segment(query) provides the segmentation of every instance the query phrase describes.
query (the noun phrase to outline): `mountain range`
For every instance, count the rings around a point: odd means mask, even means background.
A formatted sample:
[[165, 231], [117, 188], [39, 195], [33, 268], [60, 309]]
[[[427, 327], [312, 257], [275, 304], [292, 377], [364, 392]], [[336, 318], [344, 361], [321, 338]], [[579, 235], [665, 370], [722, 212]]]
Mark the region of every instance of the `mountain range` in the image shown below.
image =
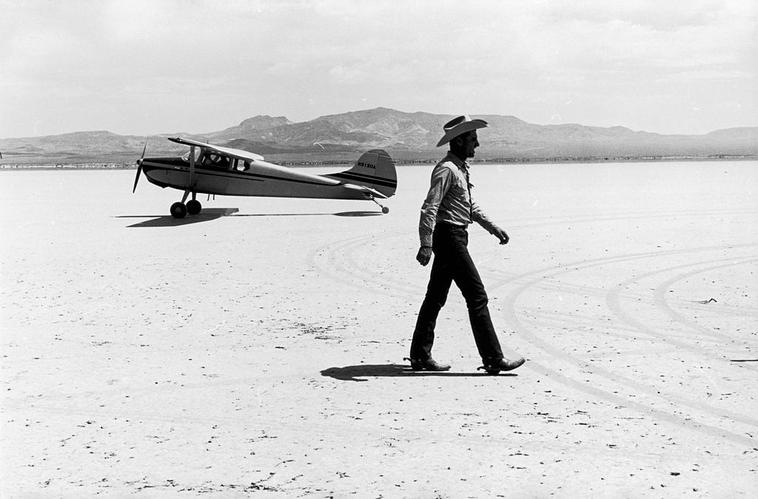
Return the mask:
[[[77, 132], [50, 136], [0, 139], [1, 164], [57, 164], [98, 162], [133, 164], [147, 142], [148, 155], [174, 154], [187, 149], [165, 140], [169, 136], [184, 136], [259, 153], [273, 161], [282, 163], [333, 162], [354, 159], [359, 152], [374, 148], [385, 148], [398, 162], [431, 161], [439, 158], [444, 151], [434, 146], [442, 134], [442, 125], [454, 116], [420, 112], [410, 113], [384, 108], [378, 108], [324, 116], [306, 122], [293, 122], [285, 117], [255, 116], [223, 130], [204, 133], [169, 133], [151, 136], [118, 135], [107, 131]], [[489, 122], [489, 127], [479, 132], [481, 146], [477, 151], [477, 160], [504, 161], [543, 161], [679, 158], [758, 157], [758, 127], [743, 127], [718, 130], [702, 135], [667, 135], [633, 130], [623, 127], [595, 127], [576, 124], [544, 125], [531, 124], [513, 116], [493, 115], [476, 115]]]

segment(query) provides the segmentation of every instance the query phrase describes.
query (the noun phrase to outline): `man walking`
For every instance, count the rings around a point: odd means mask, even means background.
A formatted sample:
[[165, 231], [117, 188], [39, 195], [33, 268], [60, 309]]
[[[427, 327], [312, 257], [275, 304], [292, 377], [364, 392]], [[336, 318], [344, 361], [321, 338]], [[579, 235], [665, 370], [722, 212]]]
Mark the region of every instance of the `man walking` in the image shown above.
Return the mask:
[[410, 362], [413, 370], [439, 371], [449, 370], [451, 366], [438, 363], [431, 356], [437, 317], [446, 300], [452, 281], [460, 289], [466, 301], [471, 326], [477, 347], [486, 371], [491, 374], [512, 370], [523, 364], [525, 359], [508, 360], [504, 358], [488, 309], [488, 298], [478, 272], [467, 250], [468, 237], [467, 226], [475, 221], [500, 240], [500, 244], [507, 244], [509, 240], [507, 233], [488, 219], [484, 213], [472, 200], [467, 159], [473, 157], [479, 144], [476, 130], [487, 126], [487, 121], [460, 116], [443, 125], [444, 133], [436, 147], [449, 143], [450, 150], [445, 158], [433, 168], [430, 188], [422, 207], [419, 228], [421, 246], [415, 259], [424, 267], [435, 254], [425, 298], [420, 309], [410, 349]]

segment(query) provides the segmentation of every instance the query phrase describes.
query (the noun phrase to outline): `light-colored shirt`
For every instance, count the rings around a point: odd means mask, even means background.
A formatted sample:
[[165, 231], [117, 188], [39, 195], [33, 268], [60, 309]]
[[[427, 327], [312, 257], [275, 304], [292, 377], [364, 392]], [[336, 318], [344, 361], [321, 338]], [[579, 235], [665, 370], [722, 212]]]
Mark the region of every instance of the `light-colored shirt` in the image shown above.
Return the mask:
[[435, 166], [432, 172], [430, 189], [422, 206], [419, 227], [421, 246], [432, 246], [432, 234], [437, 223], [441, 222], [465, 227], [475, 221], [492, 234], [498, 227], [490, 221], [481, 209], [471, 198], [471, 185], [469, 181], [468, 163], [449, 152], [447, 156]]

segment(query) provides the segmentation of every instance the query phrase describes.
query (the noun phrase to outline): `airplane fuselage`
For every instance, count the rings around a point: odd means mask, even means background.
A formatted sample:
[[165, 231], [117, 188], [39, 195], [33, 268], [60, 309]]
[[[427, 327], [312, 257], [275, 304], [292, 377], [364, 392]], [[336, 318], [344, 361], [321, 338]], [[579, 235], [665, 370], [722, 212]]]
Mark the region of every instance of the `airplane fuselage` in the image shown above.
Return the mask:
[[365, 199], [370, 198], [365, 193], [347, 188], [339, 181], [325, 176], [321, 176], [299, 171], [291, 171], [287, 168], [261, 161], [256, 161], [254, 171], [244, 170], [244, 164], [240, 163], [238, 167], [232, 166], [219, 167], [196, 164], [191, 174], [189, 161], [179, 157], [167, 157], [165, 158], [144, 158], [142, 165], [143, 171], [150, 182], [161, 187], [169, 187], [197, 193], [223, 195], [312, 198]]

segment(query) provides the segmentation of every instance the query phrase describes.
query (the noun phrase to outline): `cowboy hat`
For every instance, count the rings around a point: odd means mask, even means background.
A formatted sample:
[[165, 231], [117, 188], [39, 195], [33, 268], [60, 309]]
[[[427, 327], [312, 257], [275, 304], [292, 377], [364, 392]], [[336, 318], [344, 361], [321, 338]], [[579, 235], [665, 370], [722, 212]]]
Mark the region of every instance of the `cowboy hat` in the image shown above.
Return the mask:
[[465, 133], [481, 128], [487, 127], [488, 125], [486, 121], [479, 119], [472, 119], [467, 115], [463, 115], [455, 118], [450, 121], [443, 126], [445, 133], [437, 144], [437, 147], [441, 146], [449, 142], [456, 137]]

